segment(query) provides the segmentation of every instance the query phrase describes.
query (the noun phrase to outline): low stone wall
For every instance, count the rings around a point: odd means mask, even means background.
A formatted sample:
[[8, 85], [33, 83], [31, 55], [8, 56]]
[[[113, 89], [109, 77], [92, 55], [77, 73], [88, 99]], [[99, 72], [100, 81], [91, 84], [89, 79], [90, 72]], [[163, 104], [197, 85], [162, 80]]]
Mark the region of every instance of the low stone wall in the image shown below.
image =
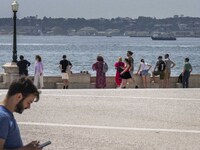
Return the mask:
[[[86, 71], [81, 71], [81, 73], [76, 73], [71, 75], [69, 81], [69, 88], [74, 89], [78, 89], [95, 88], [95, 83], [96, 77], [91, 77], [91, 75]], [[18, 68], [16, 64], [17, 63], [10, 62], [12, 63], [7, 63], [1, 67], [5, 68], [4, 69], [4, 73], [0, 75], [0, 89], [7, 89], [12, 81], [17, 78], [19, 78], [18, 73]], [[44, 79], [44, 85], [46, 89], [59, 89], [63, 88], [63, 84], [62, 80], [60, 76], [45, 76]], [[200, 74], [192, 74], [190, 78], [190, 83], [189, 87], [192, 88], [200, 88]], [[128, 85], [127, 88], [133, 88], [137, 85], [139, 88], [143, 88], [141, 77], [135, 75], [134, 77], [134, 81], [131, 80]], [[108, 76], [107, 78], [106, 76], [106, 88], [116, 88], [115, 79], [116, 78], [112, 76]], [[161, 87], [160, 84], [161, 86], [158, 76], [156, 79], [156, 83], [151, 83], [150, 81], [152, 80], [149, 73], [147, 82], [148, 82], [147, 88], [157, 88]], [[170, 80], [170, 88], [181, 88], [182, 84], [177, 83], [178, 79], [178, 77], [171, 77]], [[33, 77], [30, 76], [29, 79], [30, 77], [33, 81]]]
[[[189, 83], [190, 83], [189, 87], [192, 88], [200, 88], [200, 74], [192, 74], [189, 79]], [[138, 76], [134, 75], [134, 81], [130, 81], [130, 85], [128, 85], [128, 88], [133, 88], [137, 85], [140, 88], [144, 87], [143, 86], [142, 80], [140, 76]], [[153, 83], [149, 82], [152, 81], [152, 77], [150, 77], [150, 74], [147, 79], [147, 87], [150, 88], [157, 88], [161, 87], [161, 83], [159, 77], [157, 77], [155, 78], [156, 82], [157, 83]], [[176, 82], [178, 82], [178, 77], [176, 76], [173, 77], [171, 77], [170, 80], [169, 88], [182, 88], [182, 84]], [[115, 82], [115, 78], [116, 77], [110, 76], [106, 78], [107, 86], [107, 88], [115, 88], [116, 86]], [[92, 83], [95, 82], [96, 78], [97, 77], [91, 77], [91, 81]]]
[[[72, 89], [86, 89], [95, 88], [95, 83], [96, 77], [91, 76], [90, 74], [84, 73], [77, 73], [71, 75], [69, 81], [69, 88]], [[63, 84], [62, 80], [60, 76], [44, 76], [44, 83], [45, 89], [62, 89], [63, 85]], [[6, 89], [8, 88], [11, 81], [9, 81], [14, 79], [19, 77], [16, 74], [12, 76], [8, 77], [8, 75], [4, 73], [0, 75], [0, 89]], [[192, 74], [190, 77], [190, 83], [189, 87], [192, 88], [200, 88], [200, 74]], [[140, 76], [136, 76], [135, 74], [134, 78], [134, 82], [132, 81], [129, 82], [128, 88], [133, 88], [137, 85], [140, 88], [142, 88], [142, 81]], [[106, 88], [116, 88], [115, 79], [115, 77], [113, 76], [107, 76], [106, 79], [107, 84]], [[181, 88], [182, 86], [181, 84], [177, 84], [178, 78], [179, 77], [171, 77], [170, 80], [170, 88]], [[151, 83], [151, 78], [149, 75], [148, 80], [148, 88], [159, 88], [160, 86], [160, 82], [158, 76], [156, 79], [156, 83]], [[33, 77], [31, 75], [30, 77], [33, 81]]]

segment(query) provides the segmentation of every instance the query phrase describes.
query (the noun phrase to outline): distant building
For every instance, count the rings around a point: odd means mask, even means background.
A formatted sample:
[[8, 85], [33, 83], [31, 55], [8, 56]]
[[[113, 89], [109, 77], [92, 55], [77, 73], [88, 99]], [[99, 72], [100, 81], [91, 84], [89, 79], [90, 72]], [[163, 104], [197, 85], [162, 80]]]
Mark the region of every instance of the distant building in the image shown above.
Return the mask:
[[126, 37], [127, 36], [134, 37], [147, 37], [151, 36], [150, 32], [144, 31], [129, 31], [125, 32]]
[[66, 35], [66, 31], [60, 27], [56, 26], [57, 27], [50, 28], [52, 29], [45, 34], [49, 35]]
[[40, 35], [41, 31], [37, 26], [19, 26], [17, 29], [18, 34], [23, 35]]
[[85, 28], [81, 28], [81, 29], [77, 31], [77, 35], [83, 36], [87, 36], [96, 35], [97, 34], [97, 30], [95, 28], [89, 27], [83, 27]]
[[178, 24], [178, 26], [181, 31], [185, 30], [189, 29], [188, 28], [187, 24]]

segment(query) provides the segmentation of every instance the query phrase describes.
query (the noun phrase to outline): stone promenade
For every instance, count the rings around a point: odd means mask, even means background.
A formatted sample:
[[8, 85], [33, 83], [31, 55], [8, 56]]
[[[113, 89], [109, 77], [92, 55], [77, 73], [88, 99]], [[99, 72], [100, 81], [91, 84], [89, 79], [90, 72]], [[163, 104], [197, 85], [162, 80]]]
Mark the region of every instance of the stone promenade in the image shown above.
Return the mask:
[[[33, 103], [31, 109], [26, 111], [22, 115], [14, 114], [19, 124], [24, 144], [33, 140], [39, 140], [42, 142], [49, 140], [53, 141], [51, 145], [45, 148], [47, 150], [200, 150], [200, 89], [114, 89], [98, 90], [94, 89], [82, 90], [72, 90], [42, 90], [41, 98], [38, 103]], [[6, 90], [0, 90], [0, 96], [1, 100], [5, 96]]]

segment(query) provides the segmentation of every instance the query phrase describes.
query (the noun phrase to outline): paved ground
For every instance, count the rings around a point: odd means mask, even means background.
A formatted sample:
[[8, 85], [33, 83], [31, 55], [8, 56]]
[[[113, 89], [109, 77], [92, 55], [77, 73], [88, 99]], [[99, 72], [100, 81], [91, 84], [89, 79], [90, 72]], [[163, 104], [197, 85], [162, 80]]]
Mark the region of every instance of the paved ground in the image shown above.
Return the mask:
[[[26, 143], [32, 140], [39, 140], [43, 142], [51, 140], [53, 144], [45, 149], [50, 150], [200, 150], [200, 89], [171, 89], [167, 90], [149, 89], [144, 90], [140, 89], [129, 89], [97, 90], [91, 89], [93, 90], [42, 90], [41, 99], [38, 103], [34, 103], [31, 109], [24, 112], [23, 115], [15, 115], [20, 127], [23, 140]], [[2, 90], [0, 92], [0, 98], [3, 98], [6, 91]]]

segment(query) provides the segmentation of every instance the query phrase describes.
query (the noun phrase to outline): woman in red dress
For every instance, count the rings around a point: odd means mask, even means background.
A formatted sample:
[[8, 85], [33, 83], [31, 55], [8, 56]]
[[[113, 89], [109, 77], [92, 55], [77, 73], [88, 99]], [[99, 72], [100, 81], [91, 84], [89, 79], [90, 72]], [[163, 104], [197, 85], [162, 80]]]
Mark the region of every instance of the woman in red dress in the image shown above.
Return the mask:
[[124, 66], [124, 62], [122, 62], [122, 58], [120, 56], [118, 59], [118, 63], [117, 61], [115, 64], [116, 73], [115, 80], [117, 87], [120, 87], [122, 81], [122, 77], [121, 79], [120, 74], [123, 70]]
[[105, 88], [106, 86], [106, 79], [105, 72], [103, 72], [103, 68], [104, 60], [102, 56], [97, 56], [97, 62], [92, 65], [92, 68], [95, 72], [96, 70], [96, 88]]

